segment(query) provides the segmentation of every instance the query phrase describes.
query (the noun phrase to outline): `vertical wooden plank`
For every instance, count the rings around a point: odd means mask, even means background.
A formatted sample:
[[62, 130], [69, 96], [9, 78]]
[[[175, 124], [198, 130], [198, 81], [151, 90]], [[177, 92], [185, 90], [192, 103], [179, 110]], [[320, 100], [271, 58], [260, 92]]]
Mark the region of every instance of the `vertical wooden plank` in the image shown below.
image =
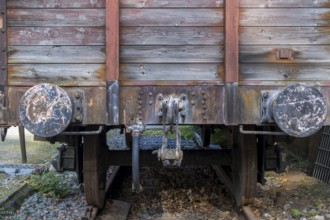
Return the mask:
[[108, 80], [115, 81], [119, 79], [119, 0], [106, 0], [106, 57], [107, 55], [106, 62], [107, 71], [106, 78]]
[[7, 22], [6, 15], [6, 0], [0, 0], [0, 87], [6, 85], [7, 81], [7, 31], [6, 27]]
[[239, 0], [226, 0], [225, 5], [225, 79], [226, 83], [231, 83], [238, 82], [239, 60], [239, 39], [238, 35], [239, 15]]

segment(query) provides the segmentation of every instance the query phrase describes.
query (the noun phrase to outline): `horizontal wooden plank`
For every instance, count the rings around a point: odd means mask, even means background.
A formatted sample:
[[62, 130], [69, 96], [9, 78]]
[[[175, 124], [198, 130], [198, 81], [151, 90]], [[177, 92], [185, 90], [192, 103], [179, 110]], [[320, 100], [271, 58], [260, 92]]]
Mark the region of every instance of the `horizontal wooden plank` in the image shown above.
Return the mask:
[[61, 84], [80, 84], [97, 83], [105, 81], [105, 64], [13, 64], [10, 65], [8, 65], [8, 81], [9, 85], [20, 85], [28, 83], [41, 83], [43, 82]]
[[119, 82], [120, 86], [213, 86], [224, 85], [224, 82], [219, 80], [124, 80]]
[[126, 63], [219, 63], [223, 62], [223, 46], [120, 46], [120, 58], [121, 62]]
[[19, 45], [105, 45], [105, 29], [102, 27], [12, 27], [7, 29], [8, 31], [8, 46]]
[[11, 9], [7, 11], [7, 22], [8, 26], [39, 26], [37, 27], [44, 26], [50, 27], [53, 26], [93, 26], [91, 27], [104, 26], [105, 24], [105, 9], [41, 9]]
[[66, 63], [67, 64], [73, 63], [96, 64], [105, 63], [105, 46], [12, 46], [8, 48], [8, 63], [13, 64], [13, 63], [18, 64], [30, 63], [39, 64], [45, 63], [46, 64]]
[[160, 80], [158, 81], [167, 80], [174, 80], [178, 81], [183, 80], [212, 80], [223, 81], [224, 68], [222, 64], [120, 64], [120, 80]]
[[277, 81], [275, 80], [296, 81], [302, 81], [309, 80], [318, 81], [329, 80], [330, 74], [330, 64], [240, 64], [240, 81], [261, 81], [266, 80], [264, 81], [272, 80]]
[[7, 8], [104, 8], [105, 6], [105, 0], [73, 0], [75, 1], [69, 0], [11, 0], [7, 2]]
[[218, 45], [223, 44], [224, 38], [224, 32], [223, 27], [179, 27], [181, 28], [173, 27], [122, 27], [120, 30], [120, 41], [122, 45]]
[[122, 7], [137, 8], [155, 8], [159, 7], [164, 8], [168, 7], [173, 8], [173, 7], [178, 8], [200, 8], [219, 7], [223, 7], [224, 5], [224, 0], [202, 0], [204, 1], [198, 0], [177, 0], [173, 1], [153, 0], [120, 0], [120, 6]]
[[260, 7], [264, 8], [279, 7], [291, 7], [295, 8], [304, 7], [330, 7], [330, 0], [240, 0], [240, 6], [243, 7]]
[[309, 45], [326, 44], [330, 44], [330, 27], [243, 27], [239, 29], [240, 37], [240, 45], [260, 45], [258, 44], [266, 45], [283, 44], [290, 45], [305, 44]]
[[297, 8], [273, 9], [254, 9], [240, 9], [240, 26], [302, 26], [300, 27], [330, 26], [330, 8]]
[[[266, 45], [258, 46], [253, 45], [249, 46], [240, 46], [240, 62], [243, 63], [330, 63], [330, 46], [326, 45], [300, 46], [296, 45], [297, 46], [289, 45], [276, 45], [270, 46]], [[281, 60], [277, 59], [277, 51], [282, 48], [286, 48], [294, 51], [294, 60]]]
[[177, 27], [182, 26], [223, 26], [223, 9], [213, 8], [215, 9], [179, 9], [175, 8], [165, 9], [161, 9], [121, 9], [120, 22], [121, 26], [173, 26]]

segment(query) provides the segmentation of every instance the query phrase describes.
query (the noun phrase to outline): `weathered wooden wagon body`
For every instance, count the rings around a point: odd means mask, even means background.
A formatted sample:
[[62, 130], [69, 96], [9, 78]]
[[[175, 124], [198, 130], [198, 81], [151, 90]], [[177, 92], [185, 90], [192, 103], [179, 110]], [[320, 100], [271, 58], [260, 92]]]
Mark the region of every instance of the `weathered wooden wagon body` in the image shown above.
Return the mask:
[[[72, 166], [84, 175], [85, 189], [88, 202], [93, 205], [102, 206], [106, 186], [104, 164], [108, 165], [117, 158], [117, 153], [104, 149], [105, 131], [118, 126], [133, 134], [133, 185], [138, 191], [138, 151], [136, 138], [146, 125], [173, 125], [172, 132], [177, 133], [176, 124], [202, 125], [204, 145], [208, 145], [210, 127], [221, 125], [232, 128], [234, 139], [233, 148], [224, 150], [214, 159], [218, 166], [218, 171], [234, 195], [237, 203], [241, 205], [253, 198], [263, 155], [257, 157], [256, 136], [284, 134], [278, 127], [289, 135], [297, 137], [309, 136], [330, 123], [327, 108], [330, 102], [330, 0], [99, 0], [0, 0], [0, 125], [3, 137], [6, 127], [22, 124], [37, 136], [55, 140], [66, 140], [74, 149], [74, 162]], [[159, 160], [172, 162], [185, 161], [181, 149], [158, 151]]]

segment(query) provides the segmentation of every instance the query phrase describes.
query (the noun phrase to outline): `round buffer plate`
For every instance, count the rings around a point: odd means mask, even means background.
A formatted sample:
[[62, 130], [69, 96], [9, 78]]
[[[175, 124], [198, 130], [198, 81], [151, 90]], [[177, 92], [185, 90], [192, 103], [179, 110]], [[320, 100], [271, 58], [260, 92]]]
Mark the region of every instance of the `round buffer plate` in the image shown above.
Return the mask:
[[39, 84], [27, 90], [23, 96], [20, 101], [19, 110], [19, 116], [22, 123], [27, 130], [36, 135], [42, 137], [51, 137], [57, 135], [67, 128], [71, 120], [72, 116], [72, 103], [69, 96], [63, 89], [58, 86], [51, 84]]
[[292, 136], [299, 137], [306, 137], [311, 135], [317, 132], [323, 125], [326, 119], [327, 115], [327, 105], [323, 96], [315, 87], [305, 84], [301, 83], [297, 83], [289, 86], [279, 93], [275, 99], [273, 103], [273, 114], [275, 121], [282, 131]]

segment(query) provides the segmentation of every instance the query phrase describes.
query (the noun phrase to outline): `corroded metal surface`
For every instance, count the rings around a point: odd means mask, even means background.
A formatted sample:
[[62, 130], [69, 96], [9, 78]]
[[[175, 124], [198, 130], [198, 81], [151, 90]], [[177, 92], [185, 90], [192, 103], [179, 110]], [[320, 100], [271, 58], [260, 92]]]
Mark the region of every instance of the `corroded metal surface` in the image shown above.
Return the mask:
[[316, 88], [306, 84], [298, 83], [289, 86], [280, 92], [274, 101], [273, 106], [273, 115], [276, 122], [279, 127], [285, 132], [290, 135], [298, 137], [305, 137], [313, 134], [319, 130], [323, 125], [326, 119], [327, 115], [327, 105], [323, 96]]
[[23, 96], [20, 102], [19, 109], [19, 113], [20, 119], [25, 128], [35, 135], [43, 137], [49, 137], [54, 136], [62, 132], [69, 124], [71, 120], [72, 116], [72, 104], [70, 98], [66, 92], [61, 88], [55, 85], [49, 84], [39, 84], [29, 89]]
[[181, 95], [185, 95], [184, 108], [184, 117], [179, 117], [179, 124], [224, 124], [223, 113], [224, 115], [223, 102], [223, 87], [219, 86], [152, 86], [136, 87], [138, 86], [130, 87], [122, 86], [119, 93], [120, 97], [120, 124], [130, 124], [133, 120], [137, 118], [147, 124], [162, 124], [162, 118], [159, 117], [160, 105], [159, 95], [162, 94], [163, 97], [181, 97]]

